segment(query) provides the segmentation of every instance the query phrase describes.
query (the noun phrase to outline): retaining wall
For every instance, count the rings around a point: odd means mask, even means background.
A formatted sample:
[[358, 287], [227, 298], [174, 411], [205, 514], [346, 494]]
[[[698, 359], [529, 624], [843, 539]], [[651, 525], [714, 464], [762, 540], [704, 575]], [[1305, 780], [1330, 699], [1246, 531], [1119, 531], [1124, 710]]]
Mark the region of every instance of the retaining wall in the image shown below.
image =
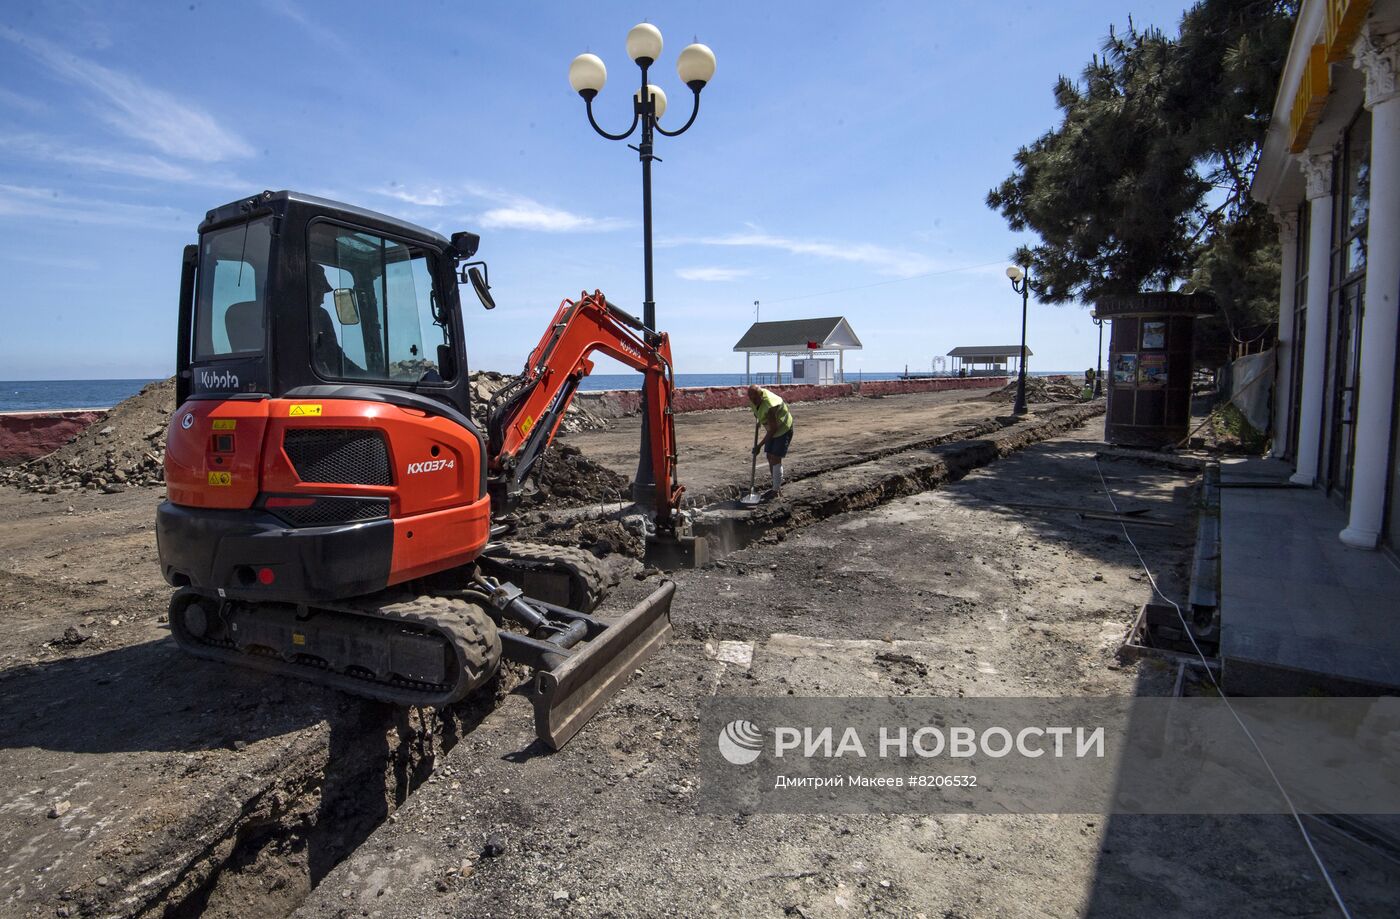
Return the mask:
[[62, 411], [0, 413], [0, 464], [15, 464], [46, 455], [74, 438], [90, 424], [106, 416], [106, 410], [72, 410]]
[[[89, 425], [105, 417], [106, 410], [69, 410], [63, 411], [0, 413], [0, 464], [13, 464], [46, 455], [71, 440]], [[862, 396], [868, 397], [948, 390], [994, 388], [1006, 385], [1008, 377], [949, 377], [911, 380], [879, 380], [821, 386], [792, 384], [768, 387], [790, 402], [807, 402]], [[673, 407], [679, 413], [747, 406], [746, 386], [677, 388]], [[606, 418], [618, 418], [640, 413], [640, 390], [609, 390], [576, 393], [575, 400]]]
[[[996, 388], [1006, 385], [1009, 377], [941, 378], [905, 380], [880, 380], [830, 385], [787, 384], [767, 387], [790, 402], [808, 402], [862, 396], [866, 397], [950, 390]], [[675, 391], [674, 408], [677, 413], [748, 406], [746, 388], [742, 386], [679, 388]], [[615, 418], [637, 414], [640, 410], [641, 394], [639, 390], [609, 390], [577, 393], [574, 400], [604, 417]]]

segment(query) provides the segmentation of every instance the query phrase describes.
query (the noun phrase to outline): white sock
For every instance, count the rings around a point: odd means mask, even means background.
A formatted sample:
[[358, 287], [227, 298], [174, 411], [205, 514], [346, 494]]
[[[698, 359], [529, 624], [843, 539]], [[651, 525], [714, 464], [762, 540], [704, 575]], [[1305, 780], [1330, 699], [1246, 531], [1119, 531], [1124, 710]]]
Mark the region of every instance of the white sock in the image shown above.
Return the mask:
[[777, 464], [770, 467], [770, 471], [772, 480], [772, 487], [774, 491], [780, 491], [783, 479], [783, 469], [781, 464]]

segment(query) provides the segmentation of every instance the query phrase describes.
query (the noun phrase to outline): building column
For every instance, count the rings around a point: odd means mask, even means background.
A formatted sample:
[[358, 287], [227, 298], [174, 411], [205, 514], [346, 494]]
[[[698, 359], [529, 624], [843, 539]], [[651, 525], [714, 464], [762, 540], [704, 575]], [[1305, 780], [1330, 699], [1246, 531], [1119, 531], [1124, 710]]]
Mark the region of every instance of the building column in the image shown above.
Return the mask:
[[752, 383], [751, 364], [752, 352], [746, 352], [746, 363], [745, 384], [748, 385]]
[[1289, 419], [1293, 344], [1297, 273], [1297, 243], [1298, 222], [1296, 209], [1273, 211], [1279, 229], [1281, 257], [1280, 298], [1276, 352], [1276, 371], [1274, 383], [1273, 426], [1273, 442], [1271, 456], [1278, 458], [1286, 455], [1289, 450], [1288, 436], [1290, 431]]
[[1300, 163], [1306, 182], [1306, 193], [1310, 208], [1308, 249], [1309, 269], [1306, 296], [1307, 311], [1303, 360], [1298, 443], [1296, 447], [1296, 470], [1291, 479], [1292, 483], [1311, 486], [1317, 482], [1325, 384], [1326, 343], [1329, 311], [1330, 247], [1333, 198], [1331, 193], [1333, 157], [1329, 152], [1302, 156]]
[[781, 363], [782, 353], [778, 352], [776, 356], [775, 368], [776, 366], [774, 385], [780, 385], [781, 381]]
[[1358, 387], [1355, 415], [1355, 442], [1349, 524], [1340, 534], [1343, 544], [1372, 550], [1378, 545], [1383, 522], [1389, 463], [1396, 363], [1398, 304], [1400, 297], [1400, 91], [1397, 87], [1397, 73], [1400, 69], [1400, 40], [1396, 35], [1376, 36], [1367, 27], [1363, 28], [1354, 50], [1354, 65], [1366, 75], [1366, 106], [1372, 113], [1369, 222], [1367, 232], [1368, 261], [1364, 299]]

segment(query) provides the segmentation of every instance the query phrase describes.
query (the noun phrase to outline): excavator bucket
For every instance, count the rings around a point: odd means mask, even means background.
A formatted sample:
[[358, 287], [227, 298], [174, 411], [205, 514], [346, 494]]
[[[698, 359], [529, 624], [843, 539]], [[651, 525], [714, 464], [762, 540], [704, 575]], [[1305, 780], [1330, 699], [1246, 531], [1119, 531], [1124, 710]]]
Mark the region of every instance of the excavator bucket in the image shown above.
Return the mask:
[[553, 750], [562, 748], [613, 694], [624, 685], [629, 676], [657, 650], [671, 632], [670, 609], [676, 585], [668, 581], [622, 617], [609, 623], [601, 633], [576, 649], [556, 666], [536, 672], [531, 691], [538, 738]]

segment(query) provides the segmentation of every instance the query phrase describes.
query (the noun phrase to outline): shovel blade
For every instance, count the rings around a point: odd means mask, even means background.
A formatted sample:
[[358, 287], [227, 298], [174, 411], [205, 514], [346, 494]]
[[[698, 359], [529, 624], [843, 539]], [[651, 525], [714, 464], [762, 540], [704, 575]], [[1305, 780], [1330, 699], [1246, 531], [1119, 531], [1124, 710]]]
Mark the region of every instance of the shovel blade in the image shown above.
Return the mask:
[[562, 748], [613, 694], [620, 690], [634, 670], [654, 654], [671, 632], [670, 609], [675, 590], [674, 582], [667, 581], [625, 615], [609, 624], [605, 630], [552, 669], [537, 671], [531, 692], [538, 738], [553, 750]]

